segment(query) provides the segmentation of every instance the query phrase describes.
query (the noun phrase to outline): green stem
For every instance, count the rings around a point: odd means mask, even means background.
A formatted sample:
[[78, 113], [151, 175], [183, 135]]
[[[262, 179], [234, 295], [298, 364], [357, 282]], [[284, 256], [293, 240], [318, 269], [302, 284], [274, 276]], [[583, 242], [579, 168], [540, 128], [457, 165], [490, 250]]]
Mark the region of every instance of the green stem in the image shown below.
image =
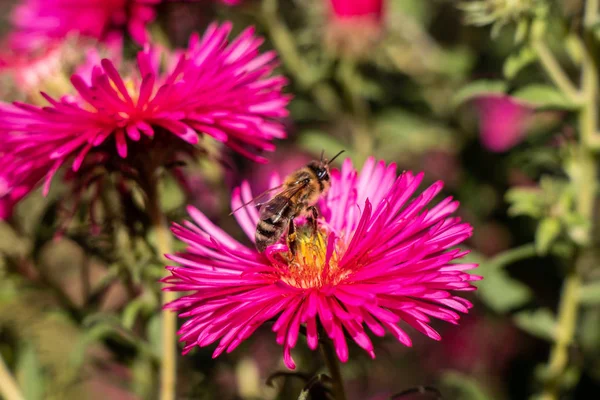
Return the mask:
[[555, 341], [546, 367], [544, 387], [539, 400], [557, 400], [560, 395], [560, 387], [561, 379], [568, 365], [568, 349], [574, 337], [579, 307], [579, 289], [581, 285], [581, 281], [576, 269], [574, 267], [566, 278], [561, 295], [555, 334]]
[[[596, 169], [597, 159], [595, 151], [598, 126], [598, 72], [596, 59], [595, 44], [592, 33], [588, 31], [598, 12], [598, 0], [587, 0], [584, 17], [586, 31], [583, 33], [584, 39], [584, 54], [582, 68], [581, 90], [576, 92], [582, 101], [578, 117], [580, 138], [579, 144], [571, 161], [570, 176], [577, 195], [576, 207], [578, 214], [590, 223], [576, 257], [567, 274], [559, 303], [556, 327], [556, 336], [546, 368], [546, 378], [541, 396], [542, 400], [557, 400], [560, 396], [561, 382], [569, 363], [568, 350], [574, 338], [580, 305], [581, 271], [587, 263], [595, 262], [589, 258], [593, 246], [591, 237], [594, 230], [595, 205], [597, 200], [598, 178]], [[541, 63], [560, 89], [568, 96], [573, 96], [572, 87], [564, 81], [559, 65], [540, 55]]]
[[559, 89], [573, 102], [577, 104], [581, 102], [581, 94], [564, 71], [544, 41], [540, 39], [538, 39], [533, 42], [533, 48], [536, 52], [539, 58], [539, 60], [545, 71]]
[[[162, 339], [160, 381], [160, 400], [174, 400], [176, 396], [177, 338], [176, 336], [177, 324], [176, 314], [172, 311], [162, 309], [162, 326], [161, 335]], [[163, 262], [167, 262], [165, 255], [172, 252], [172, 237], [169, 229], [167, 220], [162, 211], [160, 205], [157, 185], [154, 185], [154, 189], [148, 195], [148, 210], [153, 226], [155, 233], [156, 243], [159, 259]], [[176, 292], [164, 291], [161, 294], [161, 302], [163, 306], [168, 303], [176, 299]]]
[[5, 400], [24, 400], [25, 398], [22, 394], [20, 389], [15, 379], [6, 365], [1, 355], [0, 356], [0, 393]]
[[333, 386], [334, 396], [335, 400], [346, 400], [345, 389], [344, 391], [343, 381], [339, 365], [339, 363], [333, 344], [330, 339], [323, 335], [324, 336], [320, 343], [325, 362], [327, 367], [329, 371], [333, 382]]
[[490, 259], [488, 263], [497, 267], [502, 267], [523, 259], [534, 257], [537, 255], [537, 252], [534, 244], [526, 244], [521, 246], [508, 250]]

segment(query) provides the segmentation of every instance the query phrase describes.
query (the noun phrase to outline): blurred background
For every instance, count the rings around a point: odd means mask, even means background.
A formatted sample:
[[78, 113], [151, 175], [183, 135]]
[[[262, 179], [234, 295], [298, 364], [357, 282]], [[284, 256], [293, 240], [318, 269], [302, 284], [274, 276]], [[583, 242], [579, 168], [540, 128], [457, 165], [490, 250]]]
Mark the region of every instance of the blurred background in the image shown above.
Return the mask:
[[[446, 399], [526, 399], [538, 392], [552, 343], [553, 316], [558, 304], [565, 262], [560, 250], [540, 244], [537, 220], [520, 211], [536, 202], [551, 202], [564, 188], [546, 176], [564, 176], [561, 155], [565, 144], [578, 140], [571, 107], [547, 92], [515, 93], [520, 88], [549, 83], [525, 45], [514, 44], [521, 10], [510, 9], [512, 2], [527, 7], [540, 1], [383, 0], [378, 1], [280, 0], [245, 0], [232, 4], [206, 0], [161, 2], [149, 31], [157, 44], [175, 48], [185, 46], [191, 32], [202, 32], [211, 21], [232, 20], [235, 33], [252, 24], [265, 39], [263, 49], [276, 49], [280, 59], [279, 72], [290, 79], [286, 91], [293, 95], [286, 124], [289, 139], [279, 141], [267, 164], [258, 165], [206, 139], [207, 157], [175, 171], [162, 201], [171, 220], [185, 219], [185, 204], [194, 204], [235, 237], [245, 240], [228, 208], [231, 189], [247, 178], [258, 192], [266, 188], [271, 171], [286, 174], [324, 153], [332, 155], [343, 149], [360, 166], [369, 155], [399, 164], [399, 170], [424, 171], [427, 183], [443, 179], [446, 193], [461, 201], [460, 216], [474, 226], [470, 259], [482, 263], [477, 273], [486, 277], [468, 297], [476, 305], [458, 326], [437, 324], [443, 339], [438, 343], [410, 330], [414, 348], [405, 348], [392, 338], [375, 338], [377, 360], [371, 361], [359, 348], [350, 347], [350, 360], [341, 367], [351, 399], [387, 399], [391, 394], [423, 384], [439, 388]], [[37, 191], [9, 210], [4, 208], [0, 228], [0, 352], [29, 399], [154, 399], [157, 393], [157, 375], [160, 351], [158, 280], [163, 274], [162, 265], [152, 255], [152, 233], [144, 234], [144, 225], [133, 231], [109, 218], [106, 210], [98, 215], [98, 225], [91, 235], [85, 204], [70, 217], [69, 227], [62, 229], [64, 187], [56, 183], [47, 199]], [[178, 399], [296, 399], [303, 380], [278, 376], [267, 382], [272, 373], [286, 370], [269, 327], [264, 327], [231, 354], [211, 359], [213, 347], [196, 350], [178, 360]], [[1, 59], [0, 94], [3, 101], [25, 100], [40, 103], [39, 90], [60, 94], [69, 75], [89, 56], [78, 40], [67, 39], [28, 58], [6, 50]], [[579, 314], [577, 340], [569, 349], [570, 362], [565, 398], [586, 399], [600, 390], [600, 311], [597, 297]], [[563, 23], [549, 24], [545, 33], [558, 44], [581, 12], [583, 0], [563, 0], [555, 11]], [[311, 374], [322, 368], [319, 356], [300, 344], [294, 352], [299, 371]], [[2, 35], [13, 30], [10, 19], [17, 1], [1, 0]], [[126, 38], [121, 56], [131, 58], [139, 47]], [[99, 59], [110, 53], [100, 45], [94, 45]], [[475, 2], [487, 6], [473, 11]]]

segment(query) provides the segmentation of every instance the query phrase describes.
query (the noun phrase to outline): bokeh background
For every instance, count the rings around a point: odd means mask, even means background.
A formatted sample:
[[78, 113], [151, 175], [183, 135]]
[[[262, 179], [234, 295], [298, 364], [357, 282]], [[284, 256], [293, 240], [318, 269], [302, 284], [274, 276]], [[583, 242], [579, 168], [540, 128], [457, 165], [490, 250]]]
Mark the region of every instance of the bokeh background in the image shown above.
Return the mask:
[[[484, 22], [472, 24], [462, 2], [447, 0], [384, 0], [382, 14], [365, 18], [336, 15], [329, 0], [244, 0], [233, 6], [205, 0], [160, 3], [156, 20], [149, 28], [154, 40], [164, 46], [183, 47], [192, 31], [202, 32], [211, 21], [233, 21], [235, 33], [252, 24], [265, 39], [263, 49], [276, 49], [280, 59], [279, 72], [290, 79], [285, 91], [293, 95], [285, 122], [289, 138], [279, 142], [267, 165], [256, 164], [206, 139], [207, 157], [180, 168], [167, 186], [162, 202], [171, 220], [185, 219], [185, 204], [194, 204], [235, 237], [244, 240], [228, 206], [231, 189], [247, 178], [257, 191], [265, 189], [272, 171], [286, 174], [324, 153], [332, 155], [343, 149], [359, 165], [370, 155], [398, 164], [400, 170], [424, 171], [427, 183], [443, 179], [446, 193], [461, 201], [460, 216], [473, 225], [475, 234], [466, 244], [484, 279], [468, 297], [476, 306], [458, 325], [435, 324], [444, 338], [438, 343], [410, 330], [415, 345], [407, 349], [392, 338], [377, 339], [374, 362], [356, 347], [350, 347], [350, 360], [341, 367], [351, 399], [387, 399], [391, 394], [420, 385], [435, 386], [449, 399], [526, 399], [540, 390], [540, 366], [548, 362], [554, 319], [563, 277], [564, 261], [552, 251], [542, 252], [535, 244], [537, 221], [510, 207], [517, 187], [529, 187], [538, 198], [547, 198], [554, 185], [542, 177], [563, 174], [560, 159], [561, 145], [577, 139], [569, 107], [537, 107], [535, 95], [527, 101], [503, 94], [532, 83], [548, 83], [544, 73], [529, 56], [515, 51], [515, 25], [492, 29]], [[92, 235], [86, 211], [78, 211], [67, 228], [60, 230], [66, 191], [57, 181], [47, 199], [38, 191], [27, 197], [0, 221], [0, 352], [29, 399], [156, 399], [160, 344], [159, 283], [164, 268], [153, 255], [153, 235], [129, 231], [104, 210]], [[286, 371], [270, 328], [263, 327], [234, 352], [212, 360], [212, 347], [178, 358], [178, 399], [296, 399], [303, 381], [294, 377], [266, 379], [276, 371]], [[3, 101], [39, 101], [38, 90], [60, 91], [69, 75], [88, 56], [77, 40], [69, 39], [31, 59], [14, 62], [17, 56], [6, 51], [1, 65], [0, 94]], [[571, 380], [565, 398], [584, 399], [600, 391], [600, 308], [591, 301], [577, 320], [581, 330], [569, 351]], [[300, 372], [311, 374], [323, 368], [319, 356], [298, 345], [294, 355]], [[584, 0], [561, 0], [558, 14], [569, 23], [579, 15]], [[11, 32], [10, 14], [17, 1], [0, 1], [1, 34]], [[564, 35], [565, 24], [548, 24], [548, 37]], [[131, 57], [138, 48], [126, 40], [122, 57]], [[510, 1], [488, 1], [509, 6]]]

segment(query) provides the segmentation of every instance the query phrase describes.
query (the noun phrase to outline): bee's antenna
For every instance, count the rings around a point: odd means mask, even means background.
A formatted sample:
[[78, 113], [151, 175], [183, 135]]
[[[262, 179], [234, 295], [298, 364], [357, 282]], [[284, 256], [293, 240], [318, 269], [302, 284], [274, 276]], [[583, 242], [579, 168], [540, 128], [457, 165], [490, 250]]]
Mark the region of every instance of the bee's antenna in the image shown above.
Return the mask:
[[329, 160], [327, 164], [329, 165], [330, 164], [339, 156], [346, 151], [344, 150], [342, 150], [334, 156], [331, 160]]

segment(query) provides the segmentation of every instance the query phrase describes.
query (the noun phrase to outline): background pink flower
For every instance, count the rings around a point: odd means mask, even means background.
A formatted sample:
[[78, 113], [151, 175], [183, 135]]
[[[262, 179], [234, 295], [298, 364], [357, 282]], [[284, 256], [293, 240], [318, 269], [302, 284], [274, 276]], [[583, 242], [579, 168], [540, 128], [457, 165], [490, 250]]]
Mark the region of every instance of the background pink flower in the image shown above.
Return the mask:
[[[143, 45], [149, 42], [149, 36], [147, 30], [147, 25], [155, 20], [157, 15], [156, 8], [160, 3], [167, 2], [172, 0], [22, 0], [12, 14], [12, 20], [14, 31], [11, 36], [11, 46], [17, 50], [38, 50], [55, 40], [61, 40], [70, 35], [75, 34], [103, 41], [109, 41], [116, 45], [122, 42], [122, 34], [126, 31], [137, 44]], [[242, 0], [220, 0], [223, 4], [232, 5], [238, 4]], [[212, 1], [210, 0], [189, 0], [193, 1]]]
[[[317, 326], [321, 325], [333, 343], [340, 361], [348, 361], [347, 334], [374, 359], [375, 353], [367, 329], [378, 337], [390, 333], [405, 346], [411, 346], [411, 340], [399, 323], [407, 324], [431, 338], [440, 340], [440, 336], [430, 325], [432, 317], [457, 324], [460, 312], [467, 312], [472, 303], [450, 292], [475, 290], [470, 281], [481, 279], [464, 271], [476, 268], [474, 264], [452, 263], [468, 253], [454, 247], [471, 235], [471, 226], [451, 216], [459, 204], [448, 197], [429, 209], [425, 208], [442, 189], [442, 182], [437, 182], [411, 200], [422, 180], [422, 175], [406, 172], [397, 178], [395, 165], [369, 158], [359, 174], [348, 158], [340, 171], [334, 169], [331, 174], [331, 190], [318, 204], [322, 216], [317, 234], [300, 221], [298, 228], [298, 253], [292, 257], [284, 243], [271, 245], [263, 254], [234, 240], [195, 208], [188, 209], [193, 221], [172, 227], [175, 235], [189, 246], [186, 252], [168, 257], [181, 265], [167, 267], [173, 275], [165, 280], [167, 290], [184, 292], [183, 296], [167, 306], [188, 319], [180, 329], [181, 340], [186, 344], [184, 352], [219, 341], [213, 356], [232, 351], [264, 323], [272, 321], [277, 343], [284, 346], [284, 361], [289, 368], [296, 368], [290, 353], [298, 340], [300, 325], [305, 324], [308, 347], [315, 350], [319, 340]], [[254, 207], [245, 207], [234, 215], [249, 239], [253, 241], [259, 213]], [[253, 198], [247, 181], [233, 192], [232, 209]]]
[[[15, 177], [28, 170], [45, 169], [46, 193], [51, 179], [61, 166], [68, 162], [74, 172], [85, 168], [88, 155], [95, 153], [89, 169], [99, 165], [123, 164], [126, 160], [127, 168], [150, 169], [149, 159], [162, 165], [171, 161], [178, 151], [189, 153], [201, 134], [207, 134], [237, 151], [257, 161], [263, 160], [256, 151], [274, 151], [273, 139], [286, 136], [278, 119], [287, 115], [286, 106], [290, 98], [280, 92], [287, 81], [281, 76], [270, 76], [274, 68], [275, 52], [258, 53], [262, 39], [255, 37], [253, 28], [247, 29], [231, 42], [227, 39], [232, 27], [231, 23], [220, 25], [212, 24], [203, 37], [193, 36], [187, 49], [164, 74], [160, 70], [160, 59], [149, 49], [138, 53], [138, 67], [136, 73], [121, 76], [113, 63], [106, 59], [92, 69], [91, 79], [74, 74], [71, 81], [77, 92], [77, 96], [66, 96], [58, 100], [45, 95], [50, 105], [44, 108], [20, 103], [3, 106], [0, 110], [0, 132], [5, 133], [5, 140], [0, 145], [0, 153], [11, 154], [11, 160], [0, 158], [0, 168], [15, 171]], [[153, 158], [151, 148], [157, 148]]]
[[519, 103], [509, 96], [490, 95], [476, 100], [476, 106], [479, 112], [480, 120], [480, 124], [481, 140], [484, 147], [491, 151], [498, 152], [506, 151], [520, 143], [525, 137], [527, 125], [529, 118], [533, 113], [532, 109], [523, 104]]
[[12, 47], [17, 50], [35, 50], [43, 47], [55, 40], [61, 40], [71, 34], [75, 34], [100, 40], [114, 39], [115, 35], [120, 36], [122, 31], [126, 29], [135, 41], [139, 44], [145, 44], [148, 40], [146, 26], [149, 22], [153, 21], [156, 15], [154, 7], [163, 0], [80, 0], [76, 1], [68, 0], [24, 0], [15, 9], [12, 16], [14, 31], [10, 38]]
[[376, 20], [381, 20], [384, 9], [384, 0], [330, 0], [332, 16], [339, 19], [361, 17], [371, 17]]
[[326, 28], [324, 37], [325, 43], [332, 51], [347, 57], [359, 58], [371, 52], [380, 39], [382, 35], [384, 15], [384, 0], [331, 0], [330, 5], [329, 20]]

